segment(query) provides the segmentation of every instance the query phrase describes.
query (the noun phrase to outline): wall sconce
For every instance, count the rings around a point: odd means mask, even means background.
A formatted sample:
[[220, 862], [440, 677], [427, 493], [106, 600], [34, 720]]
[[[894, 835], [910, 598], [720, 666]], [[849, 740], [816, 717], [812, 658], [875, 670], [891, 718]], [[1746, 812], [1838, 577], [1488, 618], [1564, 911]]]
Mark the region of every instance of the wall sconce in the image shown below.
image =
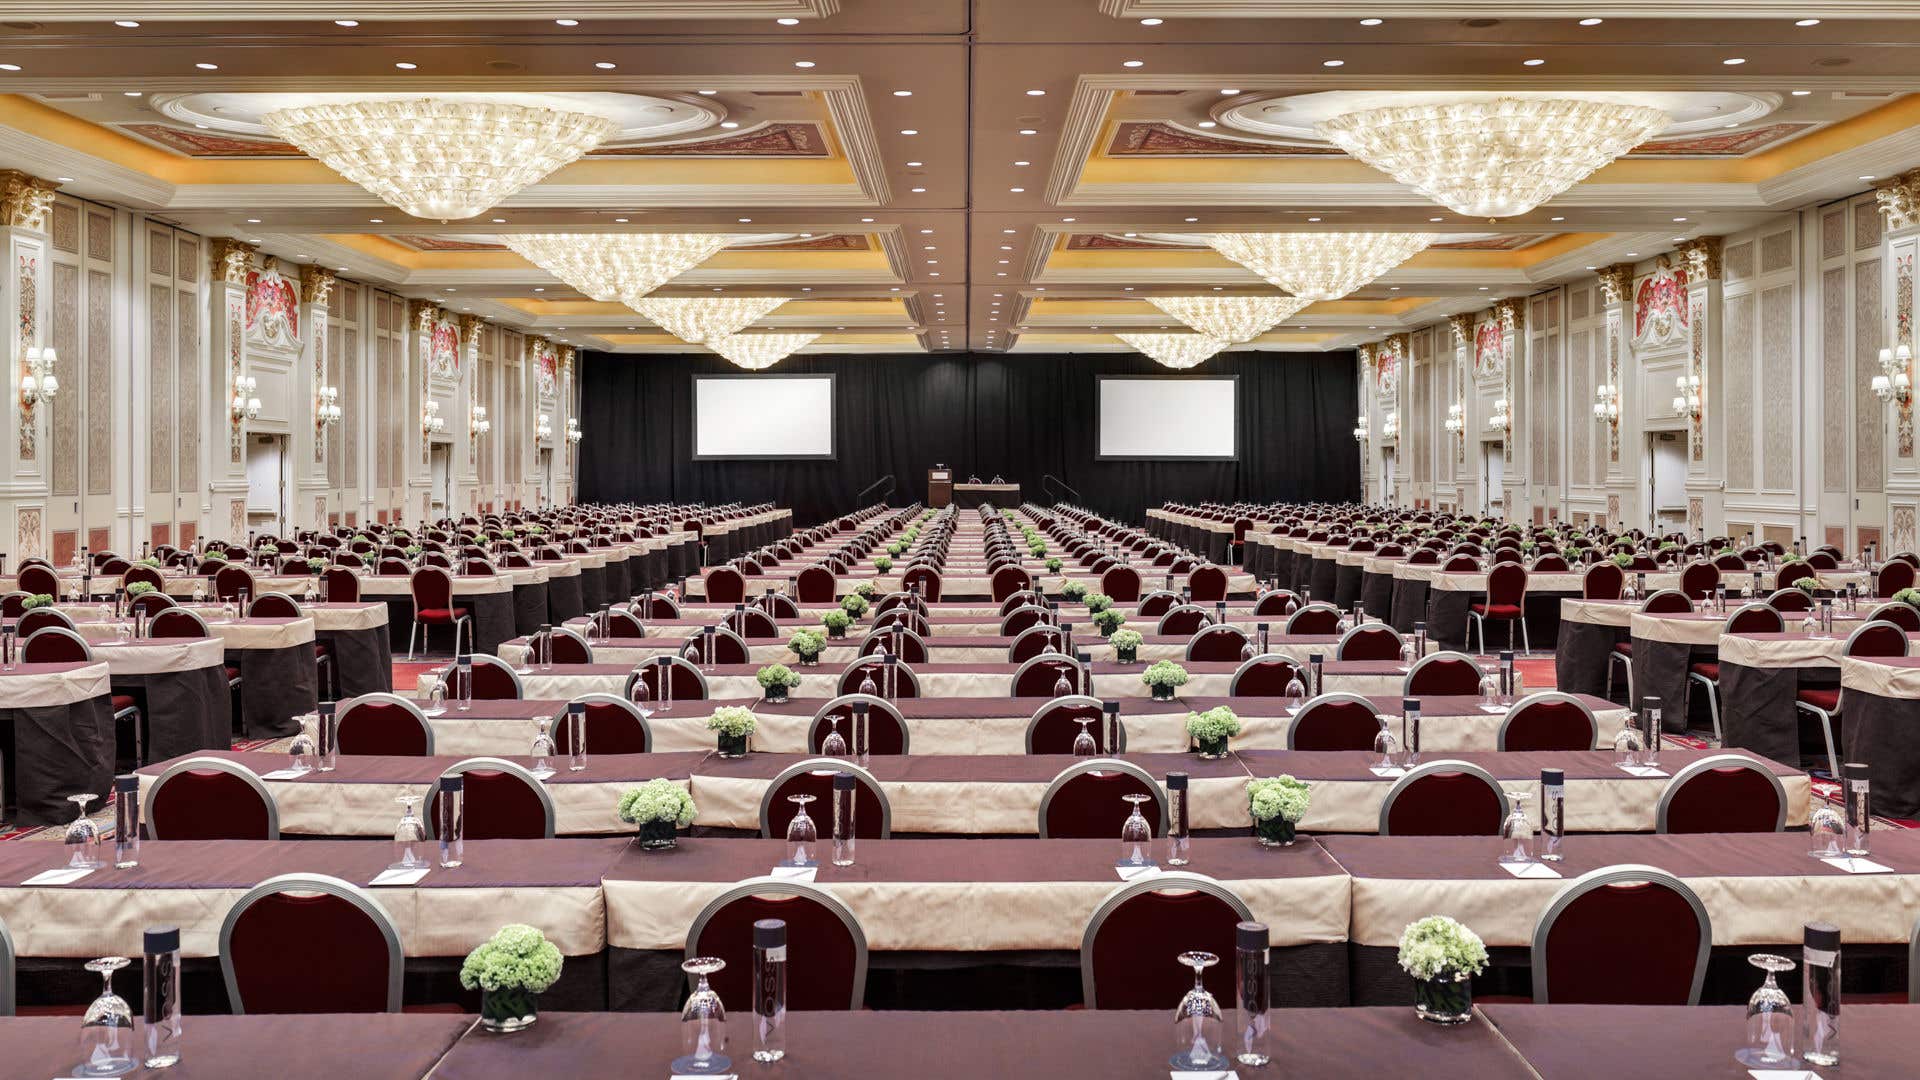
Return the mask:
[[338, 424], [342, 418], [342, 409], [338, 403], [339, 393], [337, 388], [330, 386], [323, 386], [318, 389], [316, 396], [315, 420], [316, 430], [322, 431], [331, 426]]
[[1620, 414], [1618, 385], [1603, 384], [1596, 389], [1596, 398], [1593, 408], [1593, 414], [1596, 420], [1602, 423], [1617, 427]]
[[1444, 424], [1445, 428], [1450, 434], [1463, 435], [1465, 427], [1463, 408], [1460, 404], [1453, 404], [1448, 406], [1448, 416]]
[[231, 418], [236, 422], [258, 418], [262, 405], [256, 394], [257, 384], [254, 378], [236, 374], [233, 385], [233, 397], [231, 403]]
[[537, 417], [534, 433], [537, 441], [545, 441], [551, 439], [552, 431], [550, 418], [543, 414]]
[[43, 399], [51, 403], [59, 392], [59, 382], [53, 370], [57, 361], [56, 348], [28, 347], [25, 352], [26, 373], [21, 377], [20, 396], [22, 404], [30, 409], [39, 401]]
[[1382, 434], [1383, 440], [1393, 440], [1397, 439], [1399, 424], [1397, 411], [1390, 411], [1383, 417]]
[[1512, 426], [1512, 417], [1507, 399], [1502, 398], [1494, 400], [1492, 413], [1488, 418], [1486, 426], [1488, 430], [1510, 433]]
[[571, 444], [576, 445], [583, 441], [584, 436], [577, 419], [570, 418], [567, 422], [566, 440]]
[[1883, 374], [1872, 376], [1871, 389], [1883, 401], [1897, 401], [1903, 405], [1910, 400], [1912, 391], [1909, 373], [1913, 359], [1910, 347], [1904, 343], [1892, 348], [1879, 349], [1878, 360]]
[[480, 405], [474, 405], [471, 409], [469, 426], [470, 434], [475, 437], [483, 436], [489, 433], [491, 429], [491, 423], [487, 416], [487, 411], [485, 407]]
[[438, 415], [439, 409], [438, 401], [426, 401], [423, 406], [421, 421], [423, 435], [429, 437], [445, 432], [446, 421]]
[[1702, 403], [1699, 391], [1700, 381], [1697, 376], [1682, 375], [1675, 378], [1676, 393], [1672, 401], [1672, 407], [1675, 414], [1697, 420], [1701, 417]]
[[1356, 425], [1353, 430], [1353, 435], [1356, 440], [1363, 443], [1367, 441], [1369, 436], [1368, 417], [1364, 414], [1357, 416]]

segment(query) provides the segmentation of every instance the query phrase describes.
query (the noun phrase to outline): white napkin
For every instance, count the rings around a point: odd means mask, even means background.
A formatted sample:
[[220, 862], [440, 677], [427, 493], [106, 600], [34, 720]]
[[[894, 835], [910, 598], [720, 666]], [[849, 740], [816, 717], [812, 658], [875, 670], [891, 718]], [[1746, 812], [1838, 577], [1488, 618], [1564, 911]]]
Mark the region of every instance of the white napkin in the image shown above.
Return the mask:
[[1370, 766], [1369, 771], [1375, 775], [1384, 778], [1394, 778], [1406, 775], [1406, 770], [1399, 767]]
[[1668, 777], [1668, 773], [1656, 767], [1640, 765], [1620, 765], [1619, 768], [1633, 776], [1645, 778], [1651, 778]]
[[41, 872], [20, 883], [24, 886], [57, 885], [70, 884], [87, 876], [93, 872], [93, 868], [60, 867]]
[[811, 883], [815, 881], [818, 870], [818, 866], [792, 866], [776, 865], [770, 869], [770, 876], [779, 879]]
[[283, 768], [260, 774], [260, 780], [289, 780], [296, 779], [307, 774], [311, 770], [301, 769]]
[[399, 869], [389, 868], [384, 870], [368, 883], [369, 886], [411, 886], [416, 884], [428, 874], [431, 866], [412, 869]]
[[1236, 1071], [1231, 1070], [1223, 1071], [1170, 1071], [1170, 1080], [1238, 1080]]
[[1497, 865], [1514, 877], [1521, 879], [1559, 879], [1563, 876], [1551, 867], [1541, 862], [1521, 863], [1502, 862]]
[[1842, 857], [1823, 857], [1820, 861], [1849, 873], [1864, 874], [1893, 873], [1893, 868], [1863, 857], [1840, 856]]
[[1128, 882], [1156, 875], [1161, 872], [1159, 867], [1155, 863], [1138, 866], [1114, 866], [1120, 880]]

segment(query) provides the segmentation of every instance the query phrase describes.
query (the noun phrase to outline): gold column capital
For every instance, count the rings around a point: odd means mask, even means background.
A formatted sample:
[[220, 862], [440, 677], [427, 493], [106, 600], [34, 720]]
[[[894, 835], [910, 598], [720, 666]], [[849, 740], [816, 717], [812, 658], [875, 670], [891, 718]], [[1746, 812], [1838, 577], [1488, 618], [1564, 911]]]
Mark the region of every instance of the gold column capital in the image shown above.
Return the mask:
[[322, 267], [308, 265], [301, 267], [300, 277], [302, 301], [311, 305], [327, 305], [332, 290], [337, 282], [336, 275]]
[[245, 287], [257, 246], [229, 237], [217, 237], [212, 239], [209, 248], [213, 282]]
[[47, 227], [47, 217], [58, 183], [16, 169], [0, 169], [0, 226], [43, 232]]
[[1702, 236], [1684, 242], [1678, 246], [1677, 253], [1683, 261], [1690, 282], [1717, 279], [1722, 275], [1722, 263], [1723, 238], [1718, 236]]
[[1606, 304], [1616, 304], [1628, 302], [1631, 298], [1632, 283], [1634, 276], [1634, 263], [1616, 263], [1601, 268], [1597, 273]]
[[1887, 230], [1895, 230], [1920, 225], [1920, 168], [1902, 173], [1877, 186], [1875, 192], [1878, 208], [1884, 219]]

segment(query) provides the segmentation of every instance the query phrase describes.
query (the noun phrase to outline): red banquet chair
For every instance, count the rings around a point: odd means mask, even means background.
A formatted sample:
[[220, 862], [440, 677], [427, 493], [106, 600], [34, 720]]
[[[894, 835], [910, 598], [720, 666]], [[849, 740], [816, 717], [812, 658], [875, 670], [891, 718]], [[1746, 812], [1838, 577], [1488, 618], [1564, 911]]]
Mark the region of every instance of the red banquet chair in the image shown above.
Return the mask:
[[430, 649], [431, 627], [437, 625], [451, 626], [454, 630], [454, 652], [459, 655], [461, 630], [466, 629], [469, 650], [473, 643], [472, 611], [470, 607], [455, 604], [452, 593], [452, 578], [445, 569], [429, 567], [416, 570], [410, 577], [410, 589], [414, 610], [409, 643], [409, 660], [415, 656], [416, 635], [425, 627], [427, 632], [427, 644]]
[[19, 591], [28, 595], [46, 595], [58, 598], [61, 594], [58, 576], [54, 570], [42, 563], [22, 565], [17, 575], [17, 587]]
[[1100, 591], [1107, 595], [1117, 603], [1131, 603], [1139, 600], [1141, 593], [1141, 579], [1137, 570], [1130, 566], [1122, 565], [1108, 569], [1102, 574]]
[[1920, 633], [1920, 611], [1902, 601], [1880, 605], [1869, 614], [1870, 621], [1884, 621], [1894, 623], [1910, 633]]
[[749, 879], [729, 888], [702, 908], [692, 921], [686, 938], [685, 957], [720, 957], [727, 967], [708, 976], [709, 986], [725, 1001], [750, 1001], [754, 998], [752, 952], [755, 923], [774, 918], [785, 923], [787, 956], [792, 963], [806, 965], [807, 977], [789, 983], [786, 1007], [791, 1010], [838, 1010], [863, 1008], [868, 966], [868, 942], [858, 921], [846, 904], [828, 891], [809, 883], [765, 877]]
[[761, 798], [758, 816], [762, 838], [783, 837], [796, 811], [796, 805], [787, 799], [791, 795], [808, 793], [816, 797], [809, 810], [824, 836], [831, 832], [832, 787], [834, 775], [843, 771], [854, 778], [855, 810], [854, 835], [856, 839], [888, 839], [891, 834], [891, 805], [876, 778], [864, 768], [843, 759], [814, 756], [796, 763], [781, 771], [768, 785]]
[[[1837, 688], [1802, 688], [1795, 693], [1795, 710], [1813, 715], [1820, 722], [1829, 764], [1830, 776], [1838, 780], [1842, 775], [1839, 765], [1841, 741], [1837, 731], [1841, 721], [1841, 691]], [[1843, 657], [1897, 658], [1909, 655], [1909, 641], [1904, 630], [1893, 623], [1868, 622], [1852, 632], [1843, 648]]]
[[1056, 775], [1042, 795], [1038, 816], [1039, 838], [1110, 839], [1118, 837], [1133, 807], [1124, 798], [1129, 795], [1147, 795], [1151, 801], [1141, 809], [1155, 838], [1165, 835], [1168, 825], [1168, 809], [1165, 793], [1145, 769], [1126, 760], [1110, 758], [1083, 758]]
[[[1764, 603], [1747, 603], [1736, 610], [1728, 619], [1723, 632], [1727, 634], [1766, 633], [1778, 633], [1784, 629], [1784, 621], [1778, 610]], [[1709, 708], [1715, 742], [1724, 745], [1719, 713], [1718, 682], [1720, 675], [1720, 664], [1717, 660], [1692, 662], [1688, 666], [1687, 682], [1689, 689], [1696, 683], [1703, 688]]]
[[1762, 761], [1739, 754], [1720, 754], [1694, 760], [1676, 772], [1664, 789], [1656, 808], [1655, 833], [1709, 833], [1776, 832], [1784, 829], [1788, 807], [1784, 785]]
[[1155, 632], [1156, 636], [1190, 637], [1212, 623], [1212, 615], [1205, 609], [1193, 604], [1183, 604], [1172, 608], [1160, 616]]
[[1440, 759], [1420, 764], [1400, 777], [1387, 792], [1379, 816], [1378, 834], [1409, 836], [1496, 836], [1509, 808], [1504, 791], [1489, 772], [1477, 765], [1460, 760]]
[[1528, 571], [1518, 562], [1493, 564], [1488, 574], [1486, 599], [1482, 602], [1471, 603], [1468, 614], [1469, 628], [1478, 631], [1481, 654], [1486, 652], [1486, 621], [1506, 622], [1509, 626], [1508, 649], [1512, 648], [1513, 627], [1517, 623], [1524, 652], [1531, 652], [1525, 617]]
[[[1093, 913], [1084, 932], [1080, 953], [1083, 1003], [1096, 1009], [1163, 1010], [1174, 1008], [1193, 985], [1192, 972], [1174, 959], [1179, 953], [1198, 950], [1224, 957], [1234, 955], [1237, 924], [1253, 920], [1249, 906], [1225, 885], [1208, 877], [1185, 871], [1166, 871], [1116, 887]], [[1217, 1000], [1234, 1000], [1236, 989], [1232, 965], [1216, 964], [1202, 972], [1202, 983]]]
[[360, 599], [360, 578], [350, 570], [342, 566], [333, 566], [326, 569], [322, 575], [324, 601], [330, 603], [357, 603]]
[[1625, 581], [1624, 571], [1618, 566], [1610, 562], [1600, 562], [1590, 566], [1583, 576], [1582, 593], [1585, 600], [1617, 600], [1621, 598]]
[[942, 578], [938, 571], [928, 566], [914, 566], [902, 575], [901, 589], [911, 592], [917, 584], [920, 595], [928, 602], [939, 602], [941, 598]]
[[[574, 698], [570, 703], [584, 706], [586, 729], [586, 747], [595, 754], [623, 754], [646, 753], [651, 750], [651, 730], [647, 720], [631, 701], [618, 695], [603, 693], [590, 693]], [[557, 754], [571, 753], [572, 743], [571, 727], [562, 715], [556, 716], [552, 732]]]
[[1261, 595], [1254, 605], [1253, 614], [1257, 616], [1275, 616], [1286, 615], [1289, 603], [1297, 611], [1300, 605], [1299, 597], [1290, 590], [1284, 589], [1273, 589]]
[[230, 1005], [235, 1014], [400, 1012], [402, 1001], [403, 959], [398, 931], [391, 916], [369, 891], [337, 878], [314, 874], [286, 874], [266, 879], [245, 894], [227, 913], [219, 933], [219, 956]]
[[1287, 618], [1283, 633], [1288, 636], [1325, 636], [1339, 633], [1340, 611], [1332, 605], [1324, 602], [1316, 602], [1304, 605]]
[[737, 571], [728, 566], [710, 568], [704, 578], [705, 595], [707, 602], [715, 604], [730, 604], [744, 602], [746, 591], [745, 578]]
[[1189, 576], [1190, 597], [1197, 602], [1211, 603], [1226, 600], [1229, 579], [1226, 571], [1219, 567], [1208, 565], [1195, 568]]
[[1190, 662], [1237, 662], [1244, 658], [1249, 636], [1235, 625], [1218, 624], [1202, 628], [1191, 637], [1186, 646], [1185, 659]]
[[1010, 638], [1017, 638], [1026, 631], [1049, 620], [1050, 616], [1046, 609], [1036, 604], [1030, 603], [1016, 607], [1003, 615], [998, 636]]
[[1912, 564], [1901, 560], [1894, 560], [1883, 565], [1876, 574], [1874, 595], [1879, 598], [1890, 598], [1903, 589], [1914, 587], [1916, 572]]
[[478, 756], [455, 763], [437, 778], [428, 791], [424, 811], [430, 838], [435, 838], [443, 789], [449, 778], [460, 776], [464, 789], [462, 806], [463, 838], [470, 840], [503, 839], [552, 839], [555, 831], [555, 807], [545, 786], [521, 765], [502, 759]]
[[223, 600], [236, 599], [242, 591], [251, 596], [258, 593], [253, 573], [244, 566], [230, 562], [222, 565], [214, 575], [213, 585], [216, 595]]
[[276, 840], [280, 838], [277, 807], [265, 784], [251, 769], [225, 758], [193, 757], [172, 764], [156, 779], [147, 792], [145, 810], [146, 834], [154, 840]]
[[1308, 700], [1295, 716], [1287, 734], [1287, 749], [1305, 751], [1371, 751], [1380, 726], [1377, 707], [1370, 699], [1350, 693], [1327, 693]]
[[856, 751], [856, 717], [863, 712], [866, 718], [867, 752], [874, 755], [904, 755], [909, 752], [910, 736], [906, 722], [896, 706], [884, 698], [854, 693], [841, 695], [828, 701], [815, 714], [809, 728], [807, 744], [809, 753], [820, 754], [822, 744], [831, 732], [838, 730], [849, 751]]
[[1015, 634], [1008, 650], [1008, 662], [1019, 664], [1047, 652], [1063, 652], [1065, 647], [1066, 629], [1046, 624], [1031, 625]]
[[1141, 599], [1136, 609], [1137, 616], [1141, 619], [1158, 619], [1170, 612], [1180, 605], [1180, 597], [1175, 593], [1164, 590], [1154, 590]]
[[[860, 693], [863, 682], [870, 677], [877, 695], [886, 693], [887, 687], [884, 659], [876, 655], [868, 655], [848, 664], [844, 669], [837, 688], [837, 695]], [[896, 661], [894, 697], [915, 698], [921, 696], [918, 678], [908, 663]]]
[[[1103, 702], [1098, 698], [1076, 694], [1053, 698], [1038, 708], [1030, 718], [1025, 739], [1027, 754], [1072, 754], [1073, 745], [1081, 730], [1080, 719], [1089, 720], [1086, 730], [1099, 742], [1107, 738], [1103, 729]], [[1115, 738], [1116, 746], [1103, 748], [1106, 753], [1123, 753], [1126, 745], [1125, 725], [1116, 715]]]
[[1229, 697], [1287, 697], [1287, 685], [1297, 677], [1304, 680], [1301, 670], [1292, 660], [1280, 655], [1256, 656], [1240, 664], [1230, 679]]
[[1334, 659], [1344, 661], [1390, 661], [1400, 659], [1403, 639], [1392, 627], [1384, 623], [1368, 623], [1350, 628], [1341, 638], [1336, 648]]
[[795, 590], [797, 598], [801, 603], [827, 603], [834, 600], [837, 582], [833, 572], [822, 566], [815, 565], [802, 569], [795, 578]]
[[671, 673], [664, 677], [664, 685], [671, 690], [672, 702], [697, 701], [708, 699], [708, 688], [704, 675], [694, 664], [682, 657], [673, 656], [654, 659], [639, 666], [634, 673], [629, 675], [623, 687], [622, 695], [632, 700], [636, 682], [645, 684], [648, 701], [662, 702], [663, 670]]
[[375, 692], [349, 699], [338, 704], [336, 716], [338, 752], [347, 755], [414, 756], [431, 756], [434, 752], [433, 730], [423, 711], [412, 701], [394, 694]]
[[1531, 943], [1533, 1001], [1537, 1004], [1573, 1004], [1698, 1005], [1706, 972], [1712, 938], [1711, 922], [1700, 898], [1678, 878], [1649, 866], [1620, 865], [1595, 869], [1563, 885], [1536, 922]]
[[1514, 703], [1508, 710], [1499, 727], [1496, 746], [1499, 751], [1588, 751], [1595, 749], [1598, 738], [1598, 720], [1592, 710], [1576, 696], [1555, 691], [1541, 691], [1529, 695]]
[[1478, 664], [1469, 655], [1449, 651], [1434, 653], [1416, 660], [1404, 680], [1402, 697], [1447, 696], [1466, 696], [1478, 694], [1483, 673]]
[[1032, 582], [1031, 577], [1023, 568], [1016, 566], [1003, 566], [991, 575], [991, 594], [994, 601], [998, 602], [1017, 592], [1031, 588]]

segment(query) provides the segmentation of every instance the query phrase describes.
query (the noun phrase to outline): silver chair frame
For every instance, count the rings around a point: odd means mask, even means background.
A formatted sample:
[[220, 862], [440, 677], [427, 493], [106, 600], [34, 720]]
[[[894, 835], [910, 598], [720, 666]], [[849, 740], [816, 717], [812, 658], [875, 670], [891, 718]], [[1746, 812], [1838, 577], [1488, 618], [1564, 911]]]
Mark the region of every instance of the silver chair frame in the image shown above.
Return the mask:
[[209, 757], [191, 757], [177, 762], [164, 770], [147, 789], [142, 809], [145, 826], [150, 839], [164, 840], [153, 812], [154, 802], [161, 789], [179, 774], [192, 771], [211, 771], [229, 774], [240, 778], [261, 797], [267, 808], [268, 840], [280, 839], [278, 805], [266, 785], [254, 771], [239, 763], [225, 758]]
[[[863, 1009], [869, 963], [869, 948], [864, 930], [851, 909], [834, 894], [814, 884], [768, 876], [761, 876], [744, 880], [730, 887], [705, 905], [694, 918], [686, 936], [685, 955], [688, 959], [709, 954], [699, 951], [699, 941], [708, 923], [723, 909], [735, 901], [754, 896], [788, 896], [805, 898], [818, 904], [837, 917], [849, 932], [855, 947], [855, 961], [849, 1010]], [[697, 985], [697, 977], [688, 975], [689, 990]]]
[[1120, 885], [1106, 896], [1092, 914], [1083, 933], [1080, 955], [1083, 1002], [1088, 1009], [1098, 1009], [1092, 951], [1100, 929], [1108, 918], [1125, 903], [1142, 893], [1182, 891], [1200, 892], [1218, 898], [1233, 908], [1243, 921], [1253, 921], [1254, 917], [1247, 903], [1224, 884], [1210, 877], [1190, 871], [1167, 870], [1160, 873]]
[[471, 771], [495, 771], [514, 776], [532, 789], [543, 807], [544, 819], [544, 839], [554, 839], [556, 824], [556, 810], [551, 796], [544, 785], [523, 766], [500, 758], [482, 756], [464, 759], [448, 767], [430, 785], [422, 805], [429, 839], [437, 840], [437, 816], [431, 809], [441, 789], [441, 782], [445, 777], [464, 774]]
[[1668, 832], [1668, 820], [1671, 804], [1684, 784], [1698, 775], [1717, 769], [1735, 767], [1759, 773], [1768, 780], [1775, 793], [1777, 809], [1773, 831], [1784, 831], [1788, 807], [1788, 799], [1782, 781], [1758, 759], [1738, 754], [1715, 754], [1692, 761], [1676, 772], [1665, 786], [1656, 805], [1655, 832], [1662, 835]]
[[269, 878], [250, 889], [228, 911], [221, 924], [218, 941], [221, 970], [233, 1015], [246, 1015], [232, 959], [231, 937], [246, 909], [265, 897], [287, 892], [319, 892], [344, 899], [370, 918], [379, 929], [388, 947], [387, 1013], [402, 1012], [402, 992], [404, 977], [404, 957], [396, 925], [390, 914], [369, 891], [336, 877], [306, 873], [290, 873]]
[[1503, 820], [1511, 810], [1505, 791], [1489, 771], [1476, 764], [1462, 760], [1442, 758], [1422, 763], [1407, 771], [1395, 781], [1384, 797], [1378, 817], [1378, 835], [1390, 836], [1389, 822], [1392, 808], [1405, 791], [1421, 779], [1437, 773], [1462, 773], [1474, 776], [1488, 785], [1497, 797], [1500, 815]]
[[1037, 834], [1041, 840], [1049, 838], [1046, 826], [1048, 811], [1053, 800], [1066, 784], [1081, 775], [1093, 772], [1125, 773], [1145, 783], [1153, 797], [1158, 811], [1159, 835], [1164, 837], [1169, 827], [1169, 813], [1168, 798], [1164, 789], [1143, 767], [1122, 759], [1113, 757], [1094, 757], [1080, 760], [1058, 773], [1048, 784], [1040, 801], [1037, 822]]
[[1712, 940], [1711, 921], [1703, 903], [1695, 892], [1677, 877], [1665, 871], [1643, 864], [1622, 864], [1596, 869], [1583, 874], [1562, 886], [1536, 921], [1531, 940], [1531, 968], [1534, 1004], [1551, 1004], [1548, 982], [1548, 957], [1547, 944], [1553, 924], [1561, 914], [1584, 894], [1609, 885], [1636, 883], [1656, 884], [1674, 891], [1682, 897], [1694, 911], [1698, 922], [1699, 940], [1688, 1004], [1698, 1005], [1705, 977]]
[[764, 789], [759, 806], [758, 818], [761, 837], [770, 838], [774, 835], [771, 828], [770, 815], [776, 794], [788, 779], [801, 774], [846, 772], [854, 776], [857, 782], [869, 789], [876, 797], [881, 809], [881, 839], [891, 836], [891, 805], [883, 786], [870, 771], [850, 761], [836, 758], [815, 756], [805, 759], [782, 770]]

